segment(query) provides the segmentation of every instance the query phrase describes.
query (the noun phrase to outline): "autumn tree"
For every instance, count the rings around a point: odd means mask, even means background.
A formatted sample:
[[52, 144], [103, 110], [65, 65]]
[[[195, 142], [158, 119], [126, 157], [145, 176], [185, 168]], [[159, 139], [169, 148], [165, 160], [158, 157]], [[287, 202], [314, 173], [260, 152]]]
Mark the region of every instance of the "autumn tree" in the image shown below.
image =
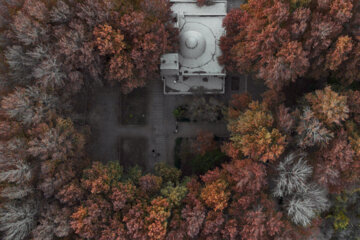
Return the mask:
[[333, 124], [341, 125], [341, 122], [347, 120], [349, 113], [349, 109], [347, 105], [347, 97], [339, 94], [331, 90], [331, 86], [328, 86], [322, 90], [317, 90], [313, 93], [310, 93], [305, 96], [306, 100], [309, 102], [310, 106], [316, 117], [327, 125], [330, 126]]
[[239, 149], [246, 156], [248, 156], [253, 159], [265, 162], [268, 161], [275, 161], [283, 152], [286, 144], [284, 136], [274, 126], [274, 120], [270, 111], [266, 109], [265, 105], [257, 102], [253, 102], [249, 104], [249, 109], [244, 112], [236, 119], [230, 121], [228, 128], [231, 133], [231, 140], [234, 147]]
[[292, 0], [282, 1], [277, 0], [269, 1], [263, 0], [259, 1], [253, 0], [244, 4], [238, 9], [231, 10], [224, 20], [226, 35], [221, 40], [221, 47], [223, 54], [220, 59], [229, 71], [244, 73], [256, 73], [258, 78], [264, 79], [267, 86], [271, 89], [279, 91], [292, 82], [303, 79], [307, 79], [315, 81], [322, 81], [331, 75], [337, 78], [343, 83], [347, 84], [359, 80], [359, 53], [358, 49], [360, 44], [356, 27], [359, 21], [359, 3], [353, 0], [315, 1]]
[[65, 208], [61, 208], [58, 204], [54, 203], [50, 204], [46, 203], [40, 207], [40, 224], [36, 226], [36, 227], [32, 232], [34, 239], [38, 239], [51, 240], [55, 237], [64, 237], [70, 234], [70, 230], [69, 217], [70, 213], [70, 209]]
[[2, 99], [1, 103], [1, 107], [5, 112], [8, 117], [16, 120], [26, 126], [31, 126], [50, 119], [52, 114], [61, 107], [58, 97], [49, 94], [36, 87], [31, 87], [26, 88], [16, 88], [14, 92]]
[[3, 232], [3, 236], [2, 236], [4, 240], [21, 240], [26, 238], [36, 224], [37, 204], [32, 200], [25, 200], [21, 201], [12, 201], [4, 204], [0, 210], [0, 231]]
[[[158, 63], [152, 59], [160, 59], [161, 54], [168, 50], [173, 49], [175, 42], [173, 36], [176, 32], [172, 25], [166, 23], [171, 21], [170, 12], [170, 6], [168, 2], [164, 0], [154, 0], [150, 1], [142, 1], [139, 5], [138, 3], [129, 1], [128, 5], [129, 12], [121, 15], [113, 21], [108, 21], [95, 27], [93, 34], [95, 39], [94, 44], [99, 51], [101, 56], [105, 56], [109, 57], [107, 78], [112, 82], [120, 82], [123, 92], [127, 93], [138, 87], [143, 87], [149, 77], [154, 76], [158, 69]], [[138, 11], [131, 11], [132, 8]]]
[[327, 148], [321, 149], [318, 153], [318, 159], [317, 164], [315, 170], [316, 175], [319, 183], [325, 186], [332, 191], [341, 191], [344, 185], [351, 182], [351, 178], [349, 178], [352, 172], [357, 169], [355, 165], [357, 160], [355, 158], [355, 153], [351, 146], [349, 142], [346, 134], [343, 129]]
[[303, 110], [302, 114], [300, 117], [300, 121], [297, 127], [298, 139], [298, 145], [302, 148], [312, 147], [318, 145], [323, 146], [329, 143], [332, 138], [333, 138], [334, 134], [330, 130], [325, 127], [323, 123], [316, 118], [314, 113], [307, 105]]

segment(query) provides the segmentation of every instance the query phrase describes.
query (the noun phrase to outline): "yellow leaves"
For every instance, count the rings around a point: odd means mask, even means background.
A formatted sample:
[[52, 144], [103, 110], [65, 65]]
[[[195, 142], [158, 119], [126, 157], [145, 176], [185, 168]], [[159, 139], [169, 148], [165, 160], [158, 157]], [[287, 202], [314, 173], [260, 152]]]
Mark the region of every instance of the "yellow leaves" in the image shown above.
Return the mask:
[[249, 104], [249, 109], [240, 115], [238, 119], [233, 121], [229, 125], [229, 130], [231, 131], [232, 135], [231, 139], [235, 147], [241, 150], [243, 154], [255, 160], [265, 161], [273, 161], [283, 153], [286, 144], [284, 135], [283, 137], [278, 129], [272, 127], [274, 120], [270, 111], [267, 110], [264, 104], [260, 104], [256, 101]]
[[274, 161], [284, 152], [286, 143], [285, 140], [285, 136], [282, 136], [279, 130], [273, 128], [271, 132], [264, 127], [255, 131], [251, 134], [245, 135], [241, 138], [241, 142], [240, 148], [243, 153], [253, 159], [259, 160], [264, 162], [269, 161]]
[[201, 198], [205, 203], [208, 207], [212, 208], [215, 211], [221, 211], [227, 207], [229, 198], [230, 196], [230, 191], [227, 190], [228, 184], [227, 182], [221, 179], [216, 180], [218, 181], [213, 182], [208, 185], [205, 186], [201, 193]]
[[315, 114], [318, 119], [322, 121], [329, 126], [333, 124], [341, 125], [341, 121], [343, 121], [347, 119], [349, 115], [349, 109], [347, 105], [347, 96], [342, 96], [335, 92], [331, 90], [331, 86], [329, 86], [322, 90], [316, 90], [314, 94], [310, 93], [305, 96], [306, 100], [311, 104], [311, 107]]
[[270, 112], [266, 110], [265, 106], [257, 101], [254, 101], [249, 104], [249, 109], [239, 116], [239, 117], [236, 121], [232, 121], [229, 125], [229, 130], [234, 133], [238, 133], [243, 134], [253, 131], [257, 129], [261, 126], [267, 127], [271, 127], [273, 123], [273, 119], [271, 114]]

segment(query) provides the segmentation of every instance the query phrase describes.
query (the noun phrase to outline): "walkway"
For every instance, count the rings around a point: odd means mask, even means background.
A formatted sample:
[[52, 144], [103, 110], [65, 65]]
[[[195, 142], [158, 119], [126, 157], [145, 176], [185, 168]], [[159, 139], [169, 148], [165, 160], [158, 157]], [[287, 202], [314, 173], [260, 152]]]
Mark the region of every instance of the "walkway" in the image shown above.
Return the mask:
[[[93, 159], [104, 162], [111, 161], [119, 161], [119, 138], [124, 137], [137, 138], [141, 137], [147, 139], [148, 143], [147, 153], [145, 153], [146, 158], [146, 167], [151, 170], [156, 161], [163, 161], [173, 165], [175, 141], [177, 137], [195, 137], [199, 131], [204, 130], [212, 132], [218, 136], [227, 136], [227, 132], [225, 123], [210, 124], [208, 123], [179, 123], [178, 127], [179, 131], [176, 135], [174, 132], [175, 126], [175, 119], [173, 115], [173, 111], [177, 106], [192, 100], [193, 96], [169, 96], [163, 94], [163, 86], [161, 81], [156, 79], [148, 84], [147, 88], [148, 94], [148, 98], [147, 125], [121, 125], [119, 120], [120, 92], [118, 88], [105, 87], [98, 92], [94, 100], [95, 103], [89, 113], [88, 120], [93, 130], [93, 140], [88, 149]], [[159, 155], [158, 157], [154, 158], [152, 151], [153, 148]]]

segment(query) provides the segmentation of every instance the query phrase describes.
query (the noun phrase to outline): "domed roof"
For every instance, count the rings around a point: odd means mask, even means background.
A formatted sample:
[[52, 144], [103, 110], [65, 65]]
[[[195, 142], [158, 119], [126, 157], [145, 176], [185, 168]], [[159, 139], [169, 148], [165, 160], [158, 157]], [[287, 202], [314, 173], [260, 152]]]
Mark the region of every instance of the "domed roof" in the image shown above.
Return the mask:
[[184, 31], [181, 35], [180, 42], [181, 48], [180, 46], [181, 51], [181, 55], [186, 58], [193, 59], [197, 58], [203, 54], [206, 48], [206, 42], [202, 34], [197, 31], [190, 30], [185, 32]]
[[198, 22], [193, 22], [187, 21], [183, 26], [180, 33], [180, 57], [185, 60], [180, 62], [182, 62], [182, 66], [192, 68], [200, 67], [206, 64], [211, 61], [216, 51], [216, 39], [213, 33], [208, 26], [205, 25]]

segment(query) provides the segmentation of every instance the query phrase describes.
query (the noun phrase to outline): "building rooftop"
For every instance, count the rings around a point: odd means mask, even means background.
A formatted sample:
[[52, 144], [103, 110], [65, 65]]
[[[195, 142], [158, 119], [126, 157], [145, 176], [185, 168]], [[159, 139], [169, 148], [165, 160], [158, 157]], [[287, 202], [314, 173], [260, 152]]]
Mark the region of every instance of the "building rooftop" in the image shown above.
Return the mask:
[[219, 64], [217, 59], [221, 54], [219, 46], [219, 39], [224, 33], [224, 29], [222, 26], [223, 19], [226, 15], [226, 7], [227, 1], [222, 0], [214, 1], [212, 5], [208, 6], [198, 7], [195, 0], [169, 0], [172, 4], [172, 10], [177, 20], [176, 25], [180, 31], [179, 44], [180, 48], [179, 53], [174, 53], [164, 54], [161, 59], [161, 75], [164, 82], [164, 90], [165, 94], [191, 94], [195, 92], [200, 91], [207, 93], [224, 93], [225, 73], [224, 67]]

